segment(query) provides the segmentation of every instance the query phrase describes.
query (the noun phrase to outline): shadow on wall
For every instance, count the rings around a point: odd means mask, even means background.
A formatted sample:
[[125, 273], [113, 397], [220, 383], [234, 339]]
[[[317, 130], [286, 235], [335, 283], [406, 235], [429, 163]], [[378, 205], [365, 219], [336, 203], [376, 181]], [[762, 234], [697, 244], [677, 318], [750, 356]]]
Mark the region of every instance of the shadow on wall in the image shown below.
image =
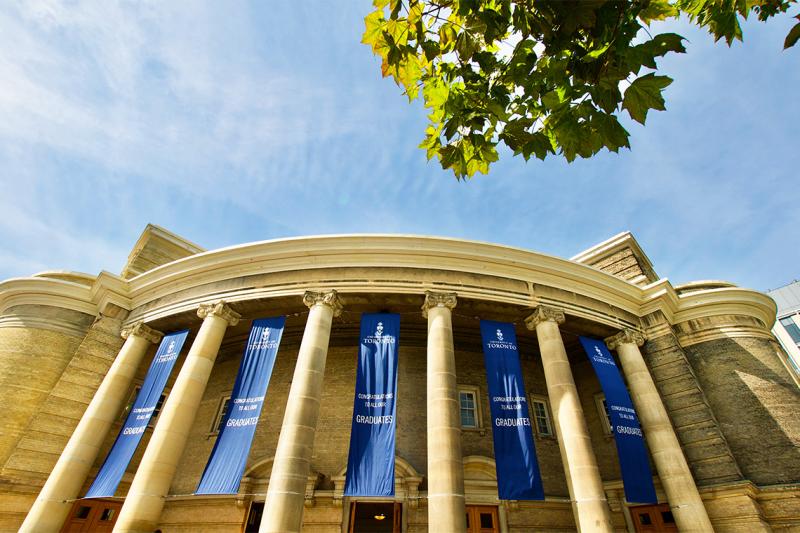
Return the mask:
[[800, 392], [776, 355], [777, 345], [769, 340], [757, 338], [728, 338], [705, 342], [687, 347], [685, 351], [732, 451], [745, 477], [760, 485], [800, 482]]

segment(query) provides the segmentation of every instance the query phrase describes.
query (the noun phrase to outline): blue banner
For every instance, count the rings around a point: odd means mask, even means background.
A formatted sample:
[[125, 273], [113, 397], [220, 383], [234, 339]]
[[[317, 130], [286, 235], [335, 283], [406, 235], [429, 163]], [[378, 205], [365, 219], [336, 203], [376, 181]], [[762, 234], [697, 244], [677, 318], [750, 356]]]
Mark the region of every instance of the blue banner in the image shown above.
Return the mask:
[[521, 370], [514, 326], [508, 323], [481, 320], [480, 326], [483, 345], [490, 403], [499, 500], [544, 500], [544, 493], [534, 444], [526, 394]]
[[188, 334], [188, 329], [167, 335], [163, 338], [154, 357], [144, 381], [116, 440], [85, 497], [90, 498], [113, 497], [119, 483], [123, 476], [130, 461], [134, 454], [155, 410], [164, 388]]
[[614, 360], [603, 341], [584, 337], [578, 337], [591, 362], [605, 395], [607, 409], [616, 443], [621, 469], [626, 500], [630, 503], [657, 503], [648, 456], [639, 422], [627, 390]]
[[259, 418], [279, 347], [285, 323], [285, 316], [254, 320], [247, 345], [242, 359], [228, 406], [218, 437], [195, 494], [237, 494]]
[[394, 478], [395, 468], [395, 426], [397, 373], [398, 363], [397, 354], [399, 339], [400, 316], [396, 314], [363, 314], [361, 321], [360, 351], [358, 361], [352, 426], [344, 496], [395, 496]]

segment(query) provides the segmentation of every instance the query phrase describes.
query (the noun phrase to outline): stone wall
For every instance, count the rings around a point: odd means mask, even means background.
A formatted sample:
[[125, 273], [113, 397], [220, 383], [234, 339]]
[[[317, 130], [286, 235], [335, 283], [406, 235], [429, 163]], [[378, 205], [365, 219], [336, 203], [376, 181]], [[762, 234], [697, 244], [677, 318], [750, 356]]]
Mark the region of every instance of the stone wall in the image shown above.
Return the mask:
[[[18, 395], [10, 399], [13, 405], [24, 407], [27, 411], [23, 436], [17, 442], [0, 472], [2, 487], [2, 505], [0, 513], [0, 531], [16, 531], [49, 474], [123, 342], [120, 336], [120, 317], [101, 317], [91, 326], [83, 339], [67, 338], [51, 332], [27, 332], [15, 337], [19, 345], [28, 347], [27, 360], [9, 371], [9, 376], [23, 384], [34, 377], [22, 373], [35, 373], [37, 379], [47, 376], [47, 385], [39, 380], [38, 402], [32, 405], [25, 403], [25, 397]], [[41, 346], [60, 346], [70, 352], [57, 364], [48, 357], [54, 350], [41, 351]], [[35, 342], [36, 349], [25, 342]], [[0, 329], [0, 336], [8, 332], [4, 329]], [[40, 357], [40, 362], [31, 363]], [[10, 390], [4, 386], [0, 390]]]
[[690, 345], [685, 350], [725, 436], [746, 478], [759, 485], [768, 485], [800, 482], [800, 392], [775, 353], [780, 349], [772, 339], [748, 337], [735, 337], [710, 340]]
[[700, 486], [742, 480], [742, 474], [702, 389], [687, 358], [676, 337], [670, 330], [665, 333], [651, 339], [643, 346], [642, 353], [669, 415], [684, 453], [690, 466], [695, 482]]

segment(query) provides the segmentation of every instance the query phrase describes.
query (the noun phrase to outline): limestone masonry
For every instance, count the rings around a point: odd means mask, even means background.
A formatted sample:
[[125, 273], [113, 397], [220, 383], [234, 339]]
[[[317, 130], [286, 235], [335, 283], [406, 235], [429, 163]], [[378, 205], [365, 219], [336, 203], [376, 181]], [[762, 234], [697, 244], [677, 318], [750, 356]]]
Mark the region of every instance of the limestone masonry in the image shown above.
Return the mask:
[[[505, 246], [452, 239], [398, 235], [349, 235], [273, 240], [208, 251], [156, 226], [147, 225], [121, 275], [51, 271], [0, 283], [0, 531], [233, 532], [637, 532], [800, 532], [800, 392], [796, 371], [772, 332], [777, 306], [767, 295], [717, 280], [675, 286], [658, 275], [631, 233], [622, 233], [568, 260]], [[352, 498], [343, 496], [353, 406], [360, 317], [365, 311], [401, 314], [396, 423], [395, 498]], [[478, 319], [515, 323], [531, 425], [546, 497], [545, 501], [498, 501], [488, 393]], [[253, 319], [287, 315], [285, 330], [239, 492], [229, 496], [193, 495], [215, 442]], [[618, 457], [599, 382], [577, 338], [581, 335], [605, 339], [627, 384], [649, 451], [659, 505], [637, 505], [625, 501]], [[190, 330], [154, 417], [113, 499], [82, 500], [114, 441], [164, 333]]]

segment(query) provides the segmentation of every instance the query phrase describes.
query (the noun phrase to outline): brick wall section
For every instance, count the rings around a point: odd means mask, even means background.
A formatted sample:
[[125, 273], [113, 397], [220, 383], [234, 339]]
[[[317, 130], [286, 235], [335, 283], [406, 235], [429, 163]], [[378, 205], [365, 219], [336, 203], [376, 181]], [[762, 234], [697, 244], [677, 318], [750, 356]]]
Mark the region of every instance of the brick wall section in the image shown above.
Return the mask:
[[616, 253], [591, 264], [595, 268], [625, 280], [629, 281], [641, 276], [645, 276], [646, 274], [633, 252], [631, 248], [626, 248]]
[[697, 484], [700, 486], [740, 480], [742, 476], [736, 461], [693, 371], [675, 335], [668, 333], [647, 342], [642, 349], [643, 355], [672, 422]]
[[31, 417], [46, 399], [52, 388], [58, 381], [67, 364], [80, 342], [80, 338], [62, 333], [40, 329], [15, 327], [0, 328], [0, 407], [3, 413], [3, 421], [0, 427], [0, 468], [4, 465], [13, 452], [23, 435]]
[[797, 415], [800, 410], [800, 391], [791, 379], [776, 354], [778, 347], [774, 341], [766, 338], [752, 338], [741, 337], [717, 339], [688, 346], [685, 350], [727, 439], [745, 476], [759, 485], [800, 482], [800, 419]]
[[50, 393], [30, 420], [25, 432], [0, 473], [4, 492], [16, 494], [4, 508], [0, 521], [0, 528], [15, 522], [19, 525], [33, 500], [49, 474], [123, 343], [119, 335], [121, 322], [116, 318], [102, 317], [92, 325]]

